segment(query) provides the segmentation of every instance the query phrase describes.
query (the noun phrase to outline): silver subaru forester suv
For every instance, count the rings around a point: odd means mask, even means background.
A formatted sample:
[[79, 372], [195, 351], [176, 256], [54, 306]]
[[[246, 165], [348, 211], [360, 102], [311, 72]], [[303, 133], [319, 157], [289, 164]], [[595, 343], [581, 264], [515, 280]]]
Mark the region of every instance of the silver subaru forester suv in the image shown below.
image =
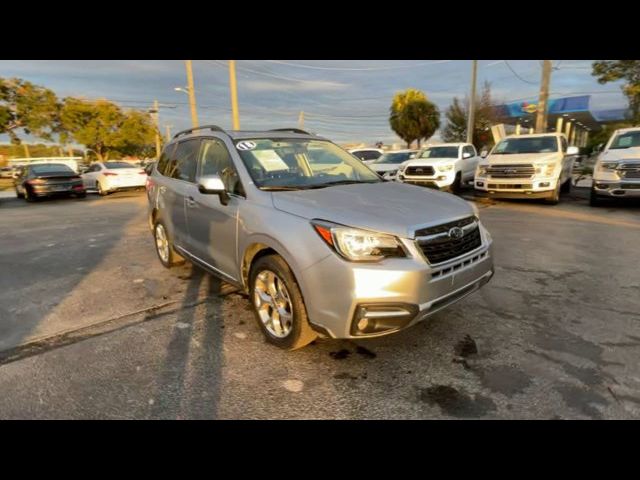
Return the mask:
[[268, 341], [287, 350], [301, 347], [320, 337], [357, 339], [384, 335], [406, 328], [477, 290], [493, 276], [492, 239], [479, 220], [475, 206], [451, 194], [384, 180], [355, 157], [328, 140], [297, 129], [261, 131], [225, 131], [214, 125], [179, 132], [167, 145], [148, 180], [149, 219], [159, 259], [168, 268], [186, 259], [248, 293], [259, 325]]

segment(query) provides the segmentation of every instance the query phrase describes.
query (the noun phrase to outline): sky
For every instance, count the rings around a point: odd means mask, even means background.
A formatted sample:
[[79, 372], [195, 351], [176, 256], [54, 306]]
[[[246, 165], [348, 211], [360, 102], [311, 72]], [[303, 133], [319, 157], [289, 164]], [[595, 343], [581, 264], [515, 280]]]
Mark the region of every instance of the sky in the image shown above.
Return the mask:
[[[402, 142], [389, 128], [388, 114], [393, 94], [407, 88], [420, 89], [439, 107], [444, 125], [444, 112], [454, 97], [464, 98], [470, 90], [471, 60], [237, 60], [236, 64], [241, 129], [297, 128], [300, 111], [304, 111], [305, 129], [342, 143], [362, 143], [370, 145], [378, 141], [390, 144]], [[127, 108], [147, 110], [156, 98], [160, 103], [160, 126], [163, 133], [167, 124], [173, 133], [191, 126], [187, 94], [173, 89], [186, 86], [186, 70], [183, 60], [0, 60], [0, 77], [18, 77], [52, 89], [60, 98], [70, 96], [92, 99], [105, 98]], [[537, 100], [541, 71], [541, 60], [480, 60], [478, 66], [478, 87], [486, 80], [490, 83], [495, 104], [514, 101]], [[624, 108], [627, 102], [620, 89], [620, 82], [601, 85], [591, 75], [591, 60], [555, 60], [551, 81], [551, 98], [575, 95], [592, 95], [591, 110]], [[228, 60], [193, 60], [193, 67], [199, 123], [232, 128]], [[0, 134], [0, 143], [8, 143], [8, 136]]]

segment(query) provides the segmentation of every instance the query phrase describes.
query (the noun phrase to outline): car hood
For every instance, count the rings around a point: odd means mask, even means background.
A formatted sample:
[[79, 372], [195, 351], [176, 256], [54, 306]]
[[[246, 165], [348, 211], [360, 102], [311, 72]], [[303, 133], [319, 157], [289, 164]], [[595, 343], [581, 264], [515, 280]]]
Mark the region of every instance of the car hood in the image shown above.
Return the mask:
[[385, 172], [397, 170], [401, 168], [402, 164], [388, 163], [374, 163], [372, 164], [368, 164], [369, 168], [377, 172]]
[[600, 156], [599, 160], [603, 161], [624, 160], [640, 160], [640, 147], [630, 147], [632, 148], [621, 149], [617, 149], [609, 150], [604, 153]]
[[556, 161], [563, 157], [560, 152], [550, 152], [548, 153], [520, 154], [507, 154], [509, 155], [495, 154], [489, 155], [486, 160], [481, 163], [485, 164], [488, 163], [497, 165], [502, 164], [522, 164], [542, 162]]
[[453, 164], [458, 160], [454, 158], [437, 158], [424, 158], [412, 160], [407, 162], [403, 165], [404, 167], [411, 166], [429, 166], [447, 164]]
[[474, 214], [474, 210], [468, 202], [454, 195], [422, 187], [391, 182], [344, 185], [311, 190], [273, 192], [272, 197], [275, 208], [282, 211], [308, 219], [320, 219], [344, 225], [391, 234], [406, 238], [414, 238], [414, 230], [445, 223]]

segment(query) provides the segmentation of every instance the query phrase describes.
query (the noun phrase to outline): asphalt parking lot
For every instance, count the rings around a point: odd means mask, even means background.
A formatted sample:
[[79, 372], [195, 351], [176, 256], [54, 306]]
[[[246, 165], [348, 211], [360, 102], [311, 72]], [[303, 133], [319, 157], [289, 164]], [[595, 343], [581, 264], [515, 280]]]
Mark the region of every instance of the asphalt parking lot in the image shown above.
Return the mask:
[[145, 193], [120, 193], [108, 197], [45, 201], [31, 204], [12, 198], [0, 198], [0, 418], [200, 419], [286, 419], [290, 418], [393, 419], [479, 418], [484, 419], [640, 419], [640, 274], [638, 267], [640, 236], [640, 205], [615, 204], [592, 210], [583, 192], [577, 191], [556, 207], [538, 203], [478, 201], [481, 218], [494, 237], [496, 274], [484, 289], [411, 329], [388, 337], [357, 342], [320, 340], [302, 350], [286, 353], [264, 343], [246, 299], [229, 287], [190, 265], [166, 271], [157, 260], [147, 223]]

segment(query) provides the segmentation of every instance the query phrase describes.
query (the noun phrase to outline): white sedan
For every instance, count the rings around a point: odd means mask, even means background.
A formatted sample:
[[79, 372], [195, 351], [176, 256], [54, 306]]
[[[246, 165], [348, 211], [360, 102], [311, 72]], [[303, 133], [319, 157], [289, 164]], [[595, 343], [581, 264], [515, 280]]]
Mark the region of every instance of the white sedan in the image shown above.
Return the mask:
[[147, 180], [147, 175], [144, 169], [122, 161], [108, 161], [93, 163], [86, 172], [81, 175], [85, 189], [96, 189], [100, 195], [105, 195], [117, 191], [144, 188]]

